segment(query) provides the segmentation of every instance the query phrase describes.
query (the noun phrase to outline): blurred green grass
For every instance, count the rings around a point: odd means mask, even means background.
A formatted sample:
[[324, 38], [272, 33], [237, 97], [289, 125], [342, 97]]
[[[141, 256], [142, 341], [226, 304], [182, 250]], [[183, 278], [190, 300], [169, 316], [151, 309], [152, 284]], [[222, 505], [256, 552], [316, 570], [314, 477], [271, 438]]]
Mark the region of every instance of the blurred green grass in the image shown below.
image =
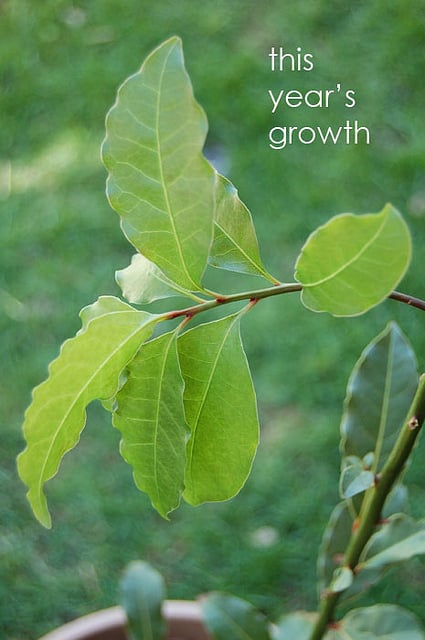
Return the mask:
[[[149, 50], [174, 33], [181, 36], [196, 95], [209, 117], [208, 152], [218, 159], [252, 211], [266, 264], [281, 280], [291, 280], [294, 261], [308, 233], [337, 212], [377, 212], [389, 200], [402, 211], [413, 233], [414, 263], [401, 288], [422, 298], [425, 230], [425, 128], [423, 124], [425, 52], [425, 3], [411, 0], [360, 2], [349, 8], [337, 2], [215, 0], [203, 2], [93, 0], [89, 2], [5, 0], [0, 4], [0, 262], [1, 394], [0, 629], [7, 640], [35, 638], [60, 622], [115, 601], [118, 575], [127, 561], [140, 556], [155, 563], [166, 575], [172, 597], [190, 597], [209, 589], [227, 589], [249, 598], [267, 610], [315, 607], [315, 558], [322, 531], [337, 496], [339, 414], [347, 376], [363, 346], [393, 318], [409, 336], [424, 369], [424, 321], [419, 312], [388, 302], [364, 318], [339, 320], [305, 311], [296, 296], [264, 301], [245, 321], [245, 341], [259, 398], [264, 438], [250, 481], [237, 499], [228, 504], [182, 509], [166, 524], [132, 486], [131, 473], [118, 455], [118, 435], [110, 426], [108, 416], [96, 406], [91, 408], [86, 433], [48, 490], [55, 525], [52, 532], [43, 531], [30, 514], [15, 468], [15, 456], [22, 447], [21, 420], [33, 386], [44, 378], [48, 362], [57, 354], [59, 344], [79, 328], [78, 310], [101, 294], [118, 294], [113, 271], [128, 264], [132, 250], [120, 233], [118, 217], [109, 208], [104, 195], [105, 174], [99, 159], [105, 113], [114, 101], [117, 86], [139, 67]], [[331, 88], [338, 82], [357, 91], [356, 117], [372, 129], [371, 146], [294, 146], [278, 152], [267, 148], [269, 127], [284, 124], [285, 112], [271, 115], [267, 90], [309, 82], [313, 88]], [[373, 592], [372, 597], [407, 603], [425, 622], [423, 564], [419, 559]], [[267, 55], [270, 47], [284, 44], [290, 51], [299, 46], [314, 53], [315, 69], [308, 77], [270, 74]], [[414, 514], [423, 515], [421, 448], [410, 474]], [[312, 124], [330, 124], [336, 115], [326, 110], [299, 111]]]

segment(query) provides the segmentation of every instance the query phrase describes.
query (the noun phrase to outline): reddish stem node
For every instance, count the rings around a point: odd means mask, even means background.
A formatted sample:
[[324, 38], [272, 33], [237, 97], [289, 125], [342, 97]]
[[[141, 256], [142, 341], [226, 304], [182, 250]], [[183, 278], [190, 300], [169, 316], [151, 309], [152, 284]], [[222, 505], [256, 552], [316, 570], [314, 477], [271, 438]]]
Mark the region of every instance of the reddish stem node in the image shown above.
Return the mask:
[[328, 624], [328, 628], [331, 630], [338, 630], [341, 626], [341, 622], [337, 621], [333, 621]]
[[185, 315], [180, 311], [174, 311], [167, 314], [166, 319], [167, 319], [171, 320], [183, 316], [181, 315]]

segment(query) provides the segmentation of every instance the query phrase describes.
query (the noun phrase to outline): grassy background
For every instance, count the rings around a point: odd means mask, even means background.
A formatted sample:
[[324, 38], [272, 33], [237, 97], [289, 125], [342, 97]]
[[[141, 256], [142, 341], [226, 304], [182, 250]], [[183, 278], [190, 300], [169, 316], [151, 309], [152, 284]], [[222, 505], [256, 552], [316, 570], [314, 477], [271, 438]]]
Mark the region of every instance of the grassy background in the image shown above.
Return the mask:
[[[78, 310], [101, 294], [118, 294], [113, 271], [127, 265], [132, 253], [104, 196], [105, 173], [98, 159], [105, 113], [114, 100], [116, 88], [128, 74], [137, 70], [150, 49], [172, 34], [181, 35], [196, 96], [207, 112], [210, 124], [208, 148], [237, 187], [253, 213], [266, 265], [282, 280], [291, 280], [294, 261], [308, 233], [334, 214], [345, 211], [374, 212], [390, 201], [404, 213], [413, 234], [414, 260], [401, 288], [422, 297], [425, 230], [425, 129], [423, 125], [425, 52], [425, 2], [409, 0], [358, 2], [353, 8], [336, 1], [276, 1], [222, 0], [208, 1], [92, 0], [88, 2], [5, 0], [0, 4], [0, 242], [1, 404], [0, 477], [0, 629], [7, 640], [35, 639], [56, 624], [115, 601], [118, 575], [129, 559], [149, 559], [165, 572], [171, 597], [190, 597], [208, 589], [227, 588], [271, 611], [315, 607], [315, 557], [322, 530], [338, 494], [338, 417], [348, 374], [363, 346], [393, 318], [411, 338], [423, 370], [425, 340], [421, 313], [389, 302], [361, 319], [337, 320], [305, 311], [296, 297], [265, 301], [245, 321], [245, 342], [258, 392], [264, 439], [250, 481], [235, 502], [192, 509], [184, 507], [168, 523], [161, 520], [132, 485], [130, 471], [118, 455], [118, 436], [99, 407], [90, 407], [88, 426], [76, 451], [66, 459], [59, 477], [48, 488], [55, 528], [45, 532], [31, 517], [15, 468], [15, 456], [22, 447], [21, 421], [32, 387], [45, 377], [47, 364], [57, 353], [59, 344], [79, 328]], [[272, 152], [267, 139], [269, 127], [295, 123], [327, 126], [354, 117], [371, 129], [371, 145], [295, 146]], [[302, 109], [271, 115], [268, 88], [332, 88], [337, 83], [356, 91], [357, 107], [350, 111]], [[423, 562], [418, 559], [371, 593], [373, 599], [407, 603], [425, 622]], [[266, 56], [271, 46], [284, 44], [290, 51], [300, 46], [314, 55], [315, 68], [310, 74], [271, 74]], [[413, 513], [423, 515], [423, 472], [418, 463], [410, 471]]]

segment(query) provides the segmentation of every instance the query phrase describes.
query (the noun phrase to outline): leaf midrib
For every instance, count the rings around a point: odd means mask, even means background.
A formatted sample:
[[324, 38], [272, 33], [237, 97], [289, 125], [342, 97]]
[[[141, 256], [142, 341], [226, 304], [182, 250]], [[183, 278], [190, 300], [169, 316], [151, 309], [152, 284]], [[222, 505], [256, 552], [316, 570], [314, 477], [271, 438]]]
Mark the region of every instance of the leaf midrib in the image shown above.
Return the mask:
[[159, 429], [159, 417], [163, 385], [164, 381], [164, 374], [169, 352], [173, 341], [175, 339], [175, 335], [172, 335], [169, 341], [166, 349], [164, 355], [161, 367], [161, 371], [159, 387], [157, 396], [156, 409], [155, 431], [154, 440], [155, 444], [154, 449], [154, 480], [157, 493], [158, 497], [160, 497], [161, 493], [159, 486], [158, 476], [158, 472], [157, 453], [158, 449]]
[[181, 265], [182, 265], [185, 275], [192, 284], [197, 291], [199, 288], [191, 276], [189, 272], [185, 261], [180, 239], [177, 230], [172, 212], [167, 186], [165, 180], [161, 146], [160, 135], [160, 105], [162, 92], [162, 88], [165, 72], [169, 57], [176, 45], [174, 44], [170, 49], [164, 61], [159, 78], [156, 108], [156, 138], [158, 153], [158, 160], [160, 176], [165, 200], [166, 208], [175, 239]]
[[[48, 478], [45, 478], [45, 470], [50, 457], [51, 452], [56, 441], [66, 421], [83, 393], [90, 385], [99, 373], [119, 350], [135, 336], [142, 329], [150, 322], [148, 321], [140, 325], [117, 347], [111, 352], [108, 355], [102, 363], [90, 377], [75, 396], [68, 409], [59, 424], [55, 432], [45, 456], [44, 462], [39, 475], [36, 494], [39, 502], [41, 504], [42, 487], [44, 483]], [[130, 313], [127, 311], [118, 311], [106, 314], [109, 316]], [[102, 315], [98, 318], [94, 318], [92, 322], [103, 317]]]
[[388, 216], [385, 216], [381, 224], [375, 233], [351, 259], [346, 262], [338, 269], [323, 278], [312, 283], [303, 283], [303, 287], [312, 287], [323, 284], [330, 281], [337, 276], [347, 269], [361, 257], [370, 247], [374, 243], [376, 239], [382, 231], [383, 228], [387, 222]]
[[213, 364], [210, 375], [207, 382], [195, 419], [193, 423], [193, 428], [191, 440], [190, 455], [190, 474], [192, 485], [193, 483], [193, 453], [195, 446], [200, 418], [204, 408], [214, 375], [218, 365], [218, 362], [225, 344], [232, 329], [239, 317], [235, 317], [230, 324], [228, 329], [225, 333], [222, 340]]
[[390, 347], [388, 351], [387, 363], [383, 399], [382, 399], [380, 423], [377, 437], [374, 455], [373, 472], [377, 472], [379, 462], [383, 446], [389, 411], [390, 395], [392, 380], [392, 370], [394, 357], [393, 336], [390, 334]]
[[234, 246], [242, 255], [254, 268], [258, 272], [265, 277], [267, 277], [266, 271], [262, 268], [261, 264], [258, 260], [253, 258], [243, 249], [241, 245], [237, 243], [235, 239], [225, 230], [225, 228], [220, 225], [218, 221], [214, 221], [216, 225], [220, 230], [229, 240]]

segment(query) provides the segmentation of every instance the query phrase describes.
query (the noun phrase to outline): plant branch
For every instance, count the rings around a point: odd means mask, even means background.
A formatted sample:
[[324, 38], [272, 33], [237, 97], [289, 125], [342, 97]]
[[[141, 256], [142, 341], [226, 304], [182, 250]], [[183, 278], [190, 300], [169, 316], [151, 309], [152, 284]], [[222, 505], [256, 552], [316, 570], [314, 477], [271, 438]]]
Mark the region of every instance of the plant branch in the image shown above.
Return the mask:
[[[228, 304], [245, 300], [259, 300], [265, 298], [293, 292], [299, 292], [303, 290], [303, 285], [299, 283], [280, 283], [275, 286], [233, 294], [225, 295], [217, 295], [211, 300], [202, 301], [198, 304], [182, 309], [169, 312], [164, 315], [164, 319], [171, 319], [185, 316], [190, 317], [225, 304]], [[387, 298], [392, 299], [425, 311], [425, 300], [396, 291], [392, 291]]]
[[389, 298], [397, 301], [402, 302], [408, 305], [419, 309], [425, 312], [425, 301], [419, 298], [408, 295], [397, 291], [393, 291], [389, 296]]
[[273, 287], [269, 287], [261, 289], [227, 295], [221, 295], [211, 300], [206, 301], [200, 304], [167, 313], [164, 317], [166, 319], [171, 319], [185, 316], [190, 317], [211, 309], [227, 304], [246, 300], [251, 301], [257, 301], [261, 299], [286, 293], [301, 291], [303, 286], [298, 283], [281, 283]]
[[[359, 564], [360, 557], [366, 545], [376, 529], [385, 501], [404, 468], [413, 448], [425, 418], [425, 373], [420, 378], [416, 393], [398, 438], [380, 474], [376, 478], [375, 485], [366, 492], [358, 520], [358, 526], [353, 532], [345, 553], [343, 566], [351, 569], [354, 573]], [[321, 640], [332, 622], [334, 613], [340, 594], [335, 592], [327, 591], [322, 599], [317, 620], [309, 640]]]

